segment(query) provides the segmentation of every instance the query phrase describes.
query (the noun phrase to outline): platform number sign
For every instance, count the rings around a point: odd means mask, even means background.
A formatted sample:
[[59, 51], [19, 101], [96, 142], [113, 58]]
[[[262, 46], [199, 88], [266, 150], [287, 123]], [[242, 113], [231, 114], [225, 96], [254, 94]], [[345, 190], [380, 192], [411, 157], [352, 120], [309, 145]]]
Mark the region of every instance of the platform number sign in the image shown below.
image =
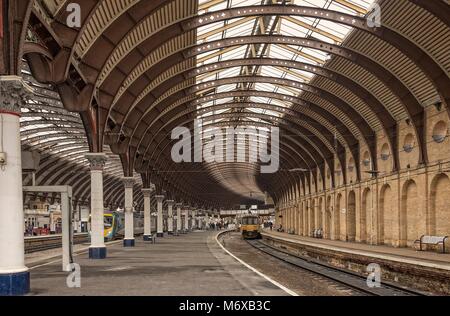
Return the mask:
[[367, 286], [370, 288], [380, 288], [381, 286], [381, 269], [380, 265], [373, 263], [369, 265], [368, 264], [367, 269], [366, 269], [369, 274], [367, 278]]

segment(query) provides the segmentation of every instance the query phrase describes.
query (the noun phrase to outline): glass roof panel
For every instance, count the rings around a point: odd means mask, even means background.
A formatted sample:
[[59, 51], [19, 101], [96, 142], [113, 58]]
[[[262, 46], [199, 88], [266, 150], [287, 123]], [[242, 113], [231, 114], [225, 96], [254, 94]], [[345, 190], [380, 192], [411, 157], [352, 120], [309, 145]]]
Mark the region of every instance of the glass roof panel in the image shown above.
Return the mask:
[[[253, 35], [278, 35], [317, 39], [332, 44], [340, 45], [353, 28], [348, 26], [323, 19], [298, 16], [251, 16], [242, 18], [236, 17], [229, 20], [202, 26], [198, 30], [198, 44], [221, 39]], [[252, 66], [244, 65], [225, 69], [215, 70], [208, 74], [199, 75], [196, 79], [198, 83], [220, 79], [241, 76], [258, 76], [289, 79], [295, 82], [299, 87], [259, 82], [253, 84], [247, 83], [216, 85], [213, 93], [245, 90], [250, 91], [272, 92], [290, 96], [296, 96], [302, 93], [299, 84], [311, 82], [315, 75], [311, 72], [289, 68], [280, 64], [276, 66]], [[228, 47], [199, 55], [197, 59], [198, 66], [222, 61], [253, 58], [266, 58], [282, 60], [292, 60], [308, 64], [312, 66], [324, 65], [331, 57], [324, 52], [306, 47], [277, 43], [279, 44], [259, 44]], [[291, 0], [288, 5], [293, 5], [323, 8], [357, 16], [365, 16], [374, 0]], [[199, 15], [220, 10], [245, 6], [261, 5], [266, 2], [261, 0], [199, 0]], [[293, 106], [290, 102], [270, 98], [251, 96], [250, 97], [229, 99], [225, 102], [253, 102], [286, 107]], [[252, 106], [251, 112], [262, 113], [270, 113]], [[220, 104], [220, 100], [208, 102], [207, 105]], [[245, 117], [245, 113], [238, 111], [237, 115]], [[281, 5], [281, 1], [276, 0], [271, 3]], [[197, 106], [202, 107], [201, 101]]]

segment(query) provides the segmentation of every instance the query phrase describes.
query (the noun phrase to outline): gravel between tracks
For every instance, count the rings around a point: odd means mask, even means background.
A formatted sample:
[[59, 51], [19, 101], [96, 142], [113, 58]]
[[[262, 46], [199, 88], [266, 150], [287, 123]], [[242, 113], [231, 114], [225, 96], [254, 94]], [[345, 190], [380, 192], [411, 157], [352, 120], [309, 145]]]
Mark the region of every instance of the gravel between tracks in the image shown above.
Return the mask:
[[319, 276], [307, 271], [302, 270], [287, 263], [281, 261], [257, 250], [242, 239], [240, 233], [235, 232], [222, 235], [219, 240], [224, 246], [228, 250], [240, 259], [264, 274], [300, 295], [301, 296], [347, 296], [360, 295], [358, 293], [323, 277]]

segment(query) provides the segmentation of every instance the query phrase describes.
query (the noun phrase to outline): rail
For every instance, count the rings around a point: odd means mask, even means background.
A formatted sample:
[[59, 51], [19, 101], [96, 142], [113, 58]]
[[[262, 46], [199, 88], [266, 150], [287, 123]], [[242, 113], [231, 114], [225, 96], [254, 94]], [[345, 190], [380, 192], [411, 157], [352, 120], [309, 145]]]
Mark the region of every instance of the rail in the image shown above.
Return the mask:
[[321, 276], [348, 287], [366, 295], [377, 296], [423, 296], [426, 294], [389, 283], [384, 282], [378, 287], [374, 287], [372, 288], [367, 285], [367, 277], [350, 271], [334, 267], [314, 259], [303, 257], [289, 253], [273, 247], [261, 241], [255, 240], [246, 240], [250, 245], [262, 252], [289, 264], [299, 268]]
[[[24, 238], [25, 248], [25, 253], [27, 254], [51, 249], [60, 248], [62, 247], [62, 235], [48, 235], [46, 236], [40, 236], [26, 237]], [[73, 240], [74, 244], [78, 244], [86, 242], [89, 240], [89, 233], [79, 233], [74, 235]]]

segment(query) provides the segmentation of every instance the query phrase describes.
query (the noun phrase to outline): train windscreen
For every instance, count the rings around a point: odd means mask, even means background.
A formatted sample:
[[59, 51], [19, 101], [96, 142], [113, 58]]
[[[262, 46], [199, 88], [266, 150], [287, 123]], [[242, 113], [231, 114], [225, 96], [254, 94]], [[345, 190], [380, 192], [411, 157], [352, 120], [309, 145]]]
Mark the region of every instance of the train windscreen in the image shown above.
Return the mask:
[[111, 216], [105, 216], [104, 219], [104, 227], [107, 228], [111, 228], [113, 224], [113, 217]]

